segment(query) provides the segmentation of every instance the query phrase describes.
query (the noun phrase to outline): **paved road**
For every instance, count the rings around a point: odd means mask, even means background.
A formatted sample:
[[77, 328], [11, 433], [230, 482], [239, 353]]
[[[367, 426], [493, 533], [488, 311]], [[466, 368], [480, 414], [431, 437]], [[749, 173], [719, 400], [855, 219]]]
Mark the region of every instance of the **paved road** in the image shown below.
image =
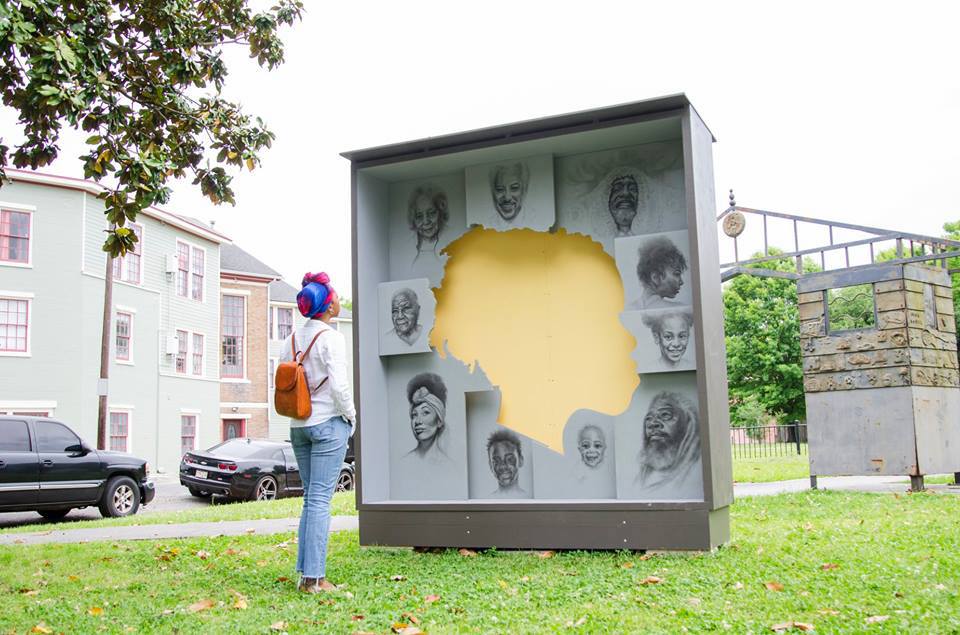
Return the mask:
[[[151, 504], [142, 508], [138, 514], [149, 514], [158, 512], [173, 511], [210, 506], [210, 499], [202, 499], [191, 496], [185, 487], [181, 486], [176, 476], [161, 475], [154, 479], [156, 486], [157, 494]], [[40, 524], [48, 522], [35, 512], [17, 512], [13, 513], [0, 513], [0, 529], [10, 527], [34, 524]], [[98, 519], [102, 518], [97, 506], [81, 509], [76, 509], [71, 511], [62, 524], [67, 526], [71, 522]]]

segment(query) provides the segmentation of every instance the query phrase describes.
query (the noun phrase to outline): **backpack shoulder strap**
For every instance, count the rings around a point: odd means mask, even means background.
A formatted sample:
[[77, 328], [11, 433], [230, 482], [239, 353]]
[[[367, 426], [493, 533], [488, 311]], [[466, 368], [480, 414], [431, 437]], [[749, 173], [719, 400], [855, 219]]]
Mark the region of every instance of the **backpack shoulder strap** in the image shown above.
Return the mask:
[[301, 359], [306, 358], [312, 348], [319, 337], [325, 332], [330, 329], [324, 329], [316, 334], [306, 349], [302, 354]]

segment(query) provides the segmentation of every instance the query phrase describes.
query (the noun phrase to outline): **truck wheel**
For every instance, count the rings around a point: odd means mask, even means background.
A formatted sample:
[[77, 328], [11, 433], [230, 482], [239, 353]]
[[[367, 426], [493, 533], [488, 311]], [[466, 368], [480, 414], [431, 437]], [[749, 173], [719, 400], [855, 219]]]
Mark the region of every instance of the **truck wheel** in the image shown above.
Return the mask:
[[135, 514], [140, 507], [140, 493], [139, 488], [132, 478], [125, 476], [116, 476], [109, 480], [103, 494], [99, 507], [101, 514], [105, 517], [121, 517]]

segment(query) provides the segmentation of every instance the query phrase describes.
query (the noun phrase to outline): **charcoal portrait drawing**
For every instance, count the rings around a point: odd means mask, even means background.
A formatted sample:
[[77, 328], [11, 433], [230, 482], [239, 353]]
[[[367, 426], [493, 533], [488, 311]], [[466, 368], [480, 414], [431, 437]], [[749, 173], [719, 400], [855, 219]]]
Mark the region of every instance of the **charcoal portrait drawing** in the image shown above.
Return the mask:
[[692, 311], [687, 307], [674, 310], [656, 311], [645, 312], [642, 318], [643, 324], [648, 327], [660, 354], [653, 366], [657, 370], [676, 370], [689, 368], [689, 363], [685, 357], [690, 343], [693, 318]]
[[490, 171], [490, 190], [494, 206], [501, 219], [511, 224], [522, 211], [530, 180], [529, 168], [524, 161], [494, 166]]
[[638, 250], [636, 272], [641, 289], [641, 295], [629, 305], [629, 309], [644, 309], [667, 308], [678, 304], [675, 300], [684, 283], [683, 275], [688, 269], [686, 258], [677, 246], [667, 236], [656, 236], [642, 243]]
[[633, 236], [633, 224], [638, 212], [641, 193], [641, 183], [632, 171], [613, 174], [609, 184], [607, 200], [607, 207], [615, 226], [615, 237]]
[[690, 399], [673, 391], [662, 391], [654, 396], [643, 419], [643, 446], [637, 457], [639, 467], [635, 482], [639, 499], [689, 499], [702, 497], [701, 451], [697, 408]]
[[517, 435], [507, 429], [501, 429], [492, 433], [487, 440], [487, 454], [490, 469], [497, 481], [499, 487], [489, 495], [495, 498], [528, 498], [529, 494], [519, 486], [520, 469], [524, 462], [520, 439]]
[[592, 470], [597, 468], [604, 462], [607, 445], [605, 434], [599, 426], [588, 424], [581, 429], [578, 434], [577, 447], [583, 465]]
[[391, 320], [394, 328], [389, 331], [386, 335], [395, 337], [408, 346], [413, 346], [423, 334], [424, 329], [419, 322], [420, 309], [421, 309], [417, 294], [411, 288], [403, 288], [394, 293], [391, 299]]
[[409, 404], [409, 415], [411, 432], [416, 443], [415, 447], [406, 454], [404, 458], [434, 463], [445, 463], [451, 461], [445, 450], [446, 442], [446, 410], [447, 388], [442, 378], [434, 373], [420, 373], [412, 378], [407, 384], [407, 396]]
[[414, 262], [425, 254], [434, 258], [438, 257], [438, 242], [441, 234], [449, 220], [448, 198], [443, 190], [431, 184], [426, 184], [414, 188], [409, 197], [408, 204], [408, 220], [409, 226], [416, 236], [416, 253], [414, 257]]

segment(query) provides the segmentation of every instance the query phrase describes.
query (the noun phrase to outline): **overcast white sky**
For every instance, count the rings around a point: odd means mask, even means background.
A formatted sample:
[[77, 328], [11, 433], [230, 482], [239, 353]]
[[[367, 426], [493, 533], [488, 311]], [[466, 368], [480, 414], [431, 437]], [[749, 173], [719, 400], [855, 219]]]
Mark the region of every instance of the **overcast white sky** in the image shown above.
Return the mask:
[[[296, 287], [304, 270], [327, 270], [342, 290], [350, 286], [349, 164], [337, 154], [344, 151], [683, 92], [689, 97], [717, 138], [714, 154], [718, 212], [726, 207], [727, 189], [734, 188], [742, 205], [936, 235], [945, 221], [960, 219], [960, 84], [956, 68], [960, 55], [957, 2], [808, 2], [791, 4], [768, 2], [466, 2], [308, 2], [304, 22], [286, 31], [287, 64], [270, 74], [238, 54], [233, 57], [228, 93], [265, 119], [278, 138], [260, 170], [236, 178], [237, 207], [214, 207], [186, 182], [177, 185], [169, 210], [210, 221], [245, 249], [284, 274]], [[46, 171], [82, 177], [77, 139], [65, 140], [61, 159]], [[15, 142], [14, 120], [8, 111], [0, 117], [0, 136]]]

